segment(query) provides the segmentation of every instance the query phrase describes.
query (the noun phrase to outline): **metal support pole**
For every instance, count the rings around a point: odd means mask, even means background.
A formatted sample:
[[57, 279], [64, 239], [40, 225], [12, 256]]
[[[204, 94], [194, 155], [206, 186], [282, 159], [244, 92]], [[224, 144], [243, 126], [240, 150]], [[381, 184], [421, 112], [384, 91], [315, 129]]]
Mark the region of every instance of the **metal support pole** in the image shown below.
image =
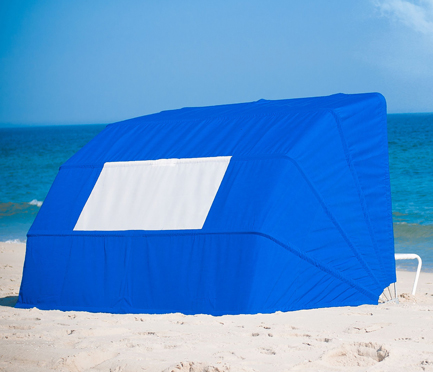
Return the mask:
[[412, 295], [415, 295], [421, 269], [422, 265], [422, 260], [419, 255], [415, 254], [395, 254], [395, 259], [398, 260], [417, 259], [418, 261], [418, 265], [415, 279], [412, 292]]

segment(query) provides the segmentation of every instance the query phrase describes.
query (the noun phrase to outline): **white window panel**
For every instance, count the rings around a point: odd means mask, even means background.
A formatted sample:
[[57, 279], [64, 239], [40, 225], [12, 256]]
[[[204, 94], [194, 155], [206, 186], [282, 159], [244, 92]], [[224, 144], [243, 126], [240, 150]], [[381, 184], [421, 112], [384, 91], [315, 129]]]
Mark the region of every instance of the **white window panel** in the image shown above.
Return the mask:
[[231, 157], [219, 157], [178, 159], [163, 159], [151, 161], [113, 162], [105, 163], [100, 175], [84, 207], [74, 228], [75, 231], [113, 231], [136, 230], [179, 230], [198, 229], [202, 228], [230, 161]]

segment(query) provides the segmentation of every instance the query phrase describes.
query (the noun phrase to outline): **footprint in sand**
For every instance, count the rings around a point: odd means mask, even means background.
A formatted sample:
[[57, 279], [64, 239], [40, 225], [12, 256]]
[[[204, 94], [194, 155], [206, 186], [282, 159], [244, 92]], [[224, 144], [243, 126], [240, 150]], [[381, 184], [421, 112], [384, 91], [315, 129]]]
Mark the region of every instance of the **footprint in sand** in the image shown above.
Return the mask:
[[421, 361], [421, 366], [433, 366], [433, 361], [430, 361], [426, 359], [426, 360]]
[[230, 361], [231, 360], [245, 360], [245, 357], [238, 355], [234, 352], [226, 351], [222, 351], [214, 354], [212, 355], [219, 358], [220, 359], [224, 360], [226, 359]]
[[90, 369], [95, 366], [114, 358], [119, 354], [100, 350], [95, 350], [88, 352], [80, 352], [76, 354], [63, 357], [55, 361], [52, 367], [58, 370], [70, 370], [74, 371], [76, 370], [81, 371]]
[[381, 362], [389, 356], [389, 351], [381, 345], [369, 342], [371, 343], [360, 343], [346, 344], [325, 354], [321, 358], [323, 362], [332, 366], [362, 366], [360, 367], [372, 366], [380, 362]]
[[123, 372], [124, 370], [121, 366], [118, 366], [110, 368], [110, 371], [108, 372]]
[[258, 327], [261, 327], [268, 330], [272, 328], [271, 327], [263, 324]]
[[170, 345], [165, 345], [163, 346], [165, 350], [166, 349], [174, 349], [179, 347], [181, 345], [176, 345], [168, 344]]
[[260, 353], [268, 355], [276, 355], [276, 352], [271, 348], [260, 348]]
[[385, 327], [391, 325], [388, 323], [376, 323], [371, 325], [367, 325], [359, 323], [355, 323], [355, 325], [353, 325], [346, 329], [345, 332], [351, 334], [361, 334], [374, 332], [379, 330]]
[[145, 336], [156, 336], [156, 333], [154, 332], [148, 331], [146, 332], [137, 332], [138, 335]]
[[35, 328], [34, 326], [24, 325], [9, 325], [10, 330], [11, 329], [20, 330], [29, 330]]
[[191, 362], [185, 361], [187, 362], [181, 362], [175, 365], [163, 370], [162, 372], [230, 372], [230, 366], [224, 365], [216, 367], [202, 363], [196, 362]]

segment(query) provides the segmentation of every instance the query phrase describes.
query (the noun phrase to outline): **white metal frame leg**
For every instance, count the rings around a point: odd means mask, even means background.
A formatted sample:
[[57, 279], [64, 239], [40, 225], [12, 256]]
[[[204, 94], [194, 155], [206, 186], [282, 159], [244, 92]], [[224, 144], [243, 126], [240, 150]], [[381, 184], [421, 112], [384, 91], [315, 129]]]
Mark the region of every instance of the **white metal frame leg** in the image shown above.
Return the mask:
[[416, 254], [395, 254], [395, 258], [396, 260], [400, 260], [417, 259], [418, 261], [418, 265], [414, 283], [412, 293], [412, 295], [415, 295], [418, 283], [420, 273], [422, 265], [422, 260], [420, 256]]

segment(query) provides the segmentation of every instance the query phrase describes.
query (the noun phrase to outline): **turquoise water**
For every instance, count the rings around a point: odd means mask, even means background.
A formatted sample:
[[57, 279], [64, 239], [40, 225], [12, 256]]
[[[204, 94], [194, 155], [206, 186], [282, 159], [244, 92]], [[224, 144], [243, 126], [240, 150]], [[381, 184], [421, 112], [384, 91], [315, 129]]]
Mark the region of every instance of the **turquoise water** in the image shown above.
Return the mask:
[[0, 241], [11, 241], [16, 240], [25, 241], [27, 232], [31, 225], [56, 176], [59, 167], [63, 163], [103, 129], [105, 125], [75, 125], [73, 126], [52, 126], [30, 127], [0, 128]]
[[[64, 162], [104, 128], [104, 125], [78, 125], [72, 126], [19, 127], [13, 128], [0, 128], [0, 241], [25, 241], [27, 232], [49, 190], [60, 165]], [[419, 254], [423, 259], [425, 269], [433, 271], [433, 114], [397, 114], [388, 116], [388, 131], [394, 226], [396, 252], [411, 252]], [[413, 269], [415, 263], [408, 261], [398, 261], [398, 267]]]
[[[419, 254], [423, 260], [423, 268], [433, 272], [433, 114], [397, 114], [388, 116], [388, 134], [393, 217], [394, 223], [395, 249], [397, 253], [409, 252]], [[405, 261], [398, 261], [396, 266], [404, 268], [414, 268], [415, 262]]]

